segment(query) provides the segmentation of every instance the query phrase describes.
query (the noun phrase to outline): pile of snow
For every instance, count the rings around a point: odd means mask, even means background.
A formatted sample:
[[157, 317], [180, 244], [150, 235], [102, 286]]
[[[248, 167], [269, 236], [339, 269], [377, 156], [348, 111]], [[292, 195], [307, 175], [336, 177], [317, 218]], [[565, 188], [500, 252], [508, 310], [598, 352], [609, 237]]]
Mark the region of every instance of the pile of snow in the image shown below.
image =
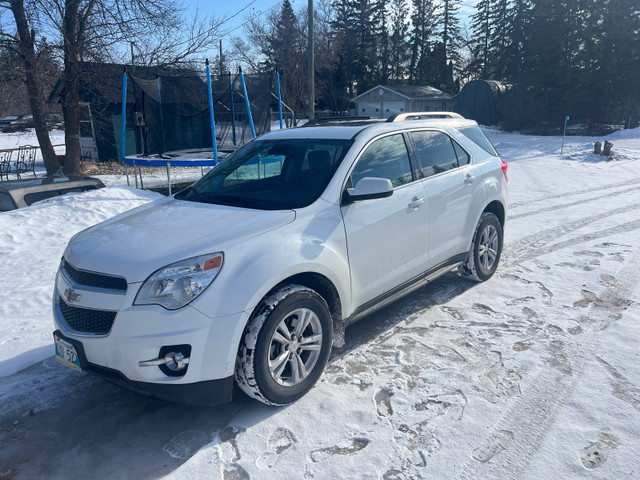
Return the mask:
[[640, 127], [631, 129], [621, 130], [614, 132], [606, 137], [609, 140], [640, 140]]

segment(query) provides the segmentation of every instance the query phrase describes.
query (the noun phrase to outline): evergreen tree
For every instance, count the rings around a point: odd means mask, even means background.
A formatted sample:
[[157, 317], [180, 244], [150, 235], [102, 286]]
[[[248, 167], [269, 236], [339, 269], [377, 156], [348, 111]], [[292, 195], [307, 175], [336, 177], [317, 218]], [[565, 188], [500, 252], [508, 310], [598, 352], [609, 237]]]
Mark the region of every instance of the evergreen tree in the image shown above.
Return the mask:
[[521, 83], [520, 78], [525, 70], [526, 55], [525, 46], [530, 29], [529, 25], [531, 21], [531, 10], [532, 6], [530, 0], [518, 0], [511, 2], [507, 7], [507, 19], [505, 27], [505, 49], [501, 64], [502, 78], [512, 82]]
[[407, 19], [409, 12], [407, 4], [407, 0], [392, 0], [390, 6], [390, 27], [391, 33], [389, 39], [389, 59], [391, 71], [390, 74], [391, 83], [399, 83], [406, 78], [408, 62], [410, 57], [409, 45], [407, 41], [409, 30], [409, 26]]
[[337, 104], [341, 109], [346, 107], [353, 96], [355, 91], [354, 81], [355, 73], [355, 63], [357, 55], [357, 46], [353, 39], [356, 29], [357, 21], [357, 17], [354, 0], [333, 0], [331, 4], [334, 11], [334, 18], [330, 23], [333, 34], [332, 33], [333, 40], [332, 44], [336, 58], [335, 61], [335, 68], [334, 83], [338, 92]]
[[445, 85], [445, 89], [450, 93], [457, 93], [453, 73], [460, 66], [460, 59], [459, 50], [461, 43], [461, 35], [458, 15], [461, 0], [443, 0], [442, 9], [440, 16], [440, 30], [442, 42], [442, 55], [439, 70], [440, 77], [438, 81], [437, 85]]
[[490, 56], [489, 47], [491, 40], [491, 0], [481, 0], [476, 5], [477, 11], [471, 18], [471, 27], [474, 39], [471, 48], [472, 59], [468, 67], [469, 75], [487, 79], [489, 74], [489, 60]]
[[432, 37], [435, 32], [435, 8], [433, 0], [412, 0], [413, 9], [413, 13], [411, 17], [411, 28], [409, 41], [411, 48], [411, 54], [409, 70], [409, 76], [412, 84], [429, 84], [433, 76], [434, 66], [432, 48]]

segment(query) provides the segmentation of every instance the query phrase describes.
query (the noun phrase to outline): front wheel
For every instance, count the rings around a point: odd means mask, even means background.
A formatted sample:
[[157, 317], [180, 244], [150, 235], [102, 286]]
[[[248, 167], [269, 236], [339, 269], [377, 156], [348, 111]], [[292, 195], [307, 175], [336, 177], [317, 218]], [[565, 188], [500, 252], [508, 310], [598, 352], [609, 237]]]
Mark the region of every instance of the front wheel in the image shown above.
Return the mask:
[[288, 285], [275, 292], [260, 303], [248, 325], [239, 349], [236, 370], [236, 380], [240, 388], [250, 396], [264, 403], [272, 405], [283, 405], [296, 400], [308, 392], [318, 380], [327, 363], [331, 349], [332, 335], [332, 321], [326, 301], [315, 291], [306, 287], [294, 285]]
[[481, 216], [474, 234], [471, 247], [466, 262], [462, 265], [460, 270], [462, 275], [467, 278], [478, 281], [486, 281], [493, 275], [498, 265], [503, 245], [503, 233], [501, 225], [497, 217], [493, 213], [485, 212]]

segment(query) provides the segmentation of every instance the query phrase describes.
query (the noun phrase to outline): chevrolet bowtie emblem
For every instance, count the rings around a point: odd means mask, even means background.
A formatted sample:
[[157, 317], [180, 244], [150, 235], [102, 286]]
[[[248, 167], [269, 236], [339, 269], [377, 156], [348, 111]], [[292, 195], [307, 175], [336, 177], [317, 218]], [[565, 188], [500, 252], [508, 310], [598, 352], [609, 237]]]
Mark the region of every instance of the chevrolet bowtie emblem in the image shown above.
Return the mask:
[[64, 297], [67, 301], [67, 303], [75, 303], [77, 302], [81, 299], [82, 295], [77, 293], [71, 289], [67, 288], [64, 293]]

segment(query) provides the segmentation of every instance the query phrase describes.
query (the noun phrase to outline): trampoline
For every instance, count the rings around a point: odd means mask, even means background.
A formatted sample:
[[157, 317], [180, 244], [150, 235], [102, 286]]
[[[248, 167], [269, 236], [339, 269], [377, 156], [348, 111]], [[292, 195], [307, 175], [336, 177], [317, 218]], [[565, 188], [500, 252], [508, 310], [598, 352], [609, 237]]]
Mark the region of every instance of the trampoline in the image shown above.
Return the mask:
[[[140, 177], [140, 185], [144, 189], [141, 167], [166, 167], [169, 195], [172, 194], [170, 167], [200, 167], [203, 175], [205, 167], [215, 167], [218, 162], [218, 143], [223, 143], [221, 152], [229, 152], [227, 142], [233, 141], [233, 148], [269, 130], [269, 104], [272, 93], [270, 76], [248, 78], [258, 98], [258, 122], [255, 126], [251, 108], [257, 105], [249, 100], [246, 80], [240, 68], [236, 78], [240, 85], [233, 87], [236, 82], [230, 75], [219, 78], [220, 84], [216, 90], [223, 93], [217, 98], [213, 99], [211, 71], [206, 60], [206, 84], [199, 77], [158, 77], [151, 79], [141, 79], [127, 73], [126, 68], [123, 76], [121, 140], [120, 159], [125, 165], [127, 181], [129, 185], [129, 173], [126, 166], [134, 166], [135, 183], [138, 188], [138, 173]], [[126, 133], [126, 102], [128, 81], [135, 98], [134, 124], [139, 133], [140, 149], [134, 154], [125, 155]], [[281, 101], [278, 72], [276, 72], [278, 106], [282, 125]], [[251, 130], [250, 139], [245, 139], [245, 125]], [[224, 112], [214, 115], [214, 105], [220, 107]], [[222, 90], [223, 80], [228, 82], [228, 91]], [[223, 129], [216, 136], [216, 124]], [[241, 133], [241, 138], [237, 139], [237, 133]]]
[[[144, 166], [151, 167], [165, 167], [167, 174], [167, 182], [170, 196], [172, 194], [171, 177], [170, 167], [200, 167], [202, 175], [204, 175], [204, 167], [214, 167], [219, 161], [214, 155], [211, 150], [205, 151], [198, 149], [192, 149], [168, 154], [162, 154], [146, 156], [141, 155], [131, 156], [125, 156], [123, 160], [124, 164], [134, 167], [134, 171], [136, 186], [138, 185], [137, 174], [135, 168]], [[140, 184], [143, 189], [142, 175], [140, 171]], [[128, 170], [126, 170], [127, 180], [127, 184], [129, 184], [129, 179]]]

